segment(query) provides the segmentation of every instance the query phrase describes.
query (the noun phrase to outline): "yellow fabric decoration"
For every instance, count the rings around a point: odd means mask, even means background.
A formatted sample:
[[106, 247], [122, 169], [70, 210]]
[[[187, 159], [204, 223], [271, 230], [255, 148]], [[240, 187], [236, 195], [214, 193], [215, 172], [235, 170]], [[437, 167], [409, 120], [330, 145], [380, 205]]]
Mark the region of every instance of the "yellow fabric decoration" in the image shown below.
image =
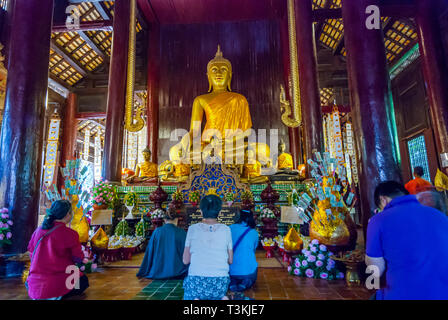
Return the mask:
[[448, 190], [448, 176], [438, 169], [435, 178], [434, 184], [438, 191]]
[[288, 251], [294, 251], [301, 250], [303, 245], [303, 242], [296, 230], [294, 228], [290, 228], [289, 232], [287, 234], [284, 239], [284, 249]]
[[77, 203], [77, 201], [73, 201], [72, 204], [72, 209], [74, 213], [74, 214], [70, 227], [74, 230], [78, 232], [79, 237], [79, 241], [82, 243], [87, 243], [89, 239], [89, 231], [90, 227], [88, 222], [86, 218], [83, 216], [83, 212], [82, 208], [78, 208], [76, 207]]

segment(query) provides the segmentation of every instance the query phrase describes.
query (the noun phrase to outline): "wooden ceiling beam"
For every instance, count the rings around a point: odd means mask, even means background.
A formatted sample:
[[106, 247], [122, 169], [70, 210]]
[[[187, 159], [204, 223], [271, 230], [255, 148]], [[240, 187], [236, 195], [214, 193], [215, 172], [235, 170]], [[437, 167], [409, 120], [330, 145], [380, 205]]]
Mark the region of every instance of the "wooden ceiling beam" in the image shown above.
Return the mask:
[[[414, 5], [381, 5], [380, 8], [381, 16], [385, 17], [402, 18], [411, 18], [415, 17], [416, 13]], [[342, 18], [342, 8], [330, 9], [326, 8], [324, 9], [319, 9], [313, 10], [313, 18], [315, 22], [318, 22], [329, 19], [338, 19]]]
[[93, 5], [96, 9], [100, 15], [104, 20], [112, 20], [112, 17], [109, 12], [104, 6], [102, 2], [92, 2]]
[[[73, 4], [87, 2], [93, 3], [98, 2], [103, 2], [106, 0], [69, 0], [69, 2]], [[111, 0], [109, 1], [113, 1], [115, 0]]]
[[59, 24], [53, 25], [52, 30], [52, 32], [68, 32], [73, 31], [71, 32], [86, 31], [113, 31], [113, 21], [111, 20], [96, 20], [94, 21], [84, 21], [80, 22], [79, 28], [71, 29], [69, 29], [65, 23], [63, 24]]
[[92, 7], [88, 9], [85, 13], [81, 15], [80, 19], [81, 21], [87, 16], [96, 10], [95, 6], [92, 6]]
[[[315, 29], [315, 38], [316, 44], [319, 43], [319, 42], [325, 21], [324, 20], [320, 20], [322, 21], [319, 21]], [[329, 9], [333, 3], [335, 1], [333, 0], [327, 0], [324, 6], [324, 9]]]
[[67, 86], [69, 85], [63, 81], [55, 76], [55, 75], [50, 73], [49, 76], [49, 78], [55, 82], [59, 85], [64, 89], [68, 91], [72, 91], [69, 89], [71, 88]]
[[105, 62], [109, 63], [109, 58], [94, 42], [84, 31], [79, 31], [78, 33], [83, 40], [95, 51], [95, 53], [99, 55]]
[[80, 65], [77, 61], [72, 58], [61, 48], [59, 46], [55, 41], [54, 39], [51, 39], [51, 47], [53, 51], [54, 51], [62, 57], [69, 64], [78, 72], [84, 77], [88, 75], [89, 73], [88, 71], [84, 69], [84, 67]]

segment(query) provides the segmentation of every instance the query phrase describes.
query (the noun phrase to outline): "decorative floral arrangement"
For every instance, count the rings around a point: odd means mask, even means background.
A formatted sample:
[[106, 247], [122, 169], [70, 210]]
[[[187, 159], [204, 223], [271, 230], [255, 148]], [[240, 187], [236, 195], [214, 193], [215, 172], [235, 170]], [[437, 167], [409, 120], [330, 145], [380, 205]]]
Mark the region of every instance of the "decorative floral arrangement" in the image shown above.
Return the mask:
[[108, 208], [113, 203], [115, 192], [114, 193], [114, 188], [113, 186], [108, 184], [104, 181], [99, 181], [92, 189], [91, 196], [92, 194], [92, 204], [95, 205], [104, 205], [102, 204], [108, 205]]
[[307, 248], [302, 250], [302, 254], [293, 259], [290, 266], [288, 266], [288, 272], [292, 275], [317, 279], [325, 279], [332, 280], [344, 278], [344, 274], [337, 269], [335, 265], [335, 260], [332, 259], [333, 253], [329, 251], [325, 245], [319, 243], [318, 239], [313, 239]]
[[153, 210], [150, 214], [151, 219], [164, 219], [165, 217], [165, 212], [161, 209], [157, 209]]
[[132, 248], [136, 247], [142, 243], [144, 239], [144, 238], [138, 236], [136, 237], [130, 235], [128, 236], [119, 236], [115, 235], [110, 238], [108, 249], [130, 248]]
[[244, 201], [248, 201], [252, 202], [254, 198], [253, 199], [253, 195], [251, 191], [247, 190], [246, 190], [242, 192], [241, 196], [241, 200]]
[[277, 244], [279, 248], [284, 248], [284, 240], [283, 236], [279, 235], [275, 237], [274, 240]]
[[[115, 236], [122, 236], [131, 235], [132, 233], [132, 231], [127, 222], [125, 219], [122, 219], [117, 225], [115, 229]], [[110, 240], [109, 241], [110, 243]]]
[[176, 190], [172, 195], [172, 200], [178, 202], [183, 202], [184, 200], [183, 194], [180, 190]]
[[143, 218], [136, 224], [135, 231], [135, 235], [138, 237], [144, 237], [146, 233], [146, 232], [149, 228], [148, 222], [146, 222]]
[[261, 244], [265, 247], [271, 247], [275, 246], [275, 242], [276, 243], [272, 238], [263, 238], [265, 239], [261, 240]]
[[136, 193], [134, 192], [129, 192], [125, 195], [124, 199], [126, 207], [127, 206], [133, 206], [137, 205], [138, 201], [138, 197]]
[[259, 217], [262, 219], [276, 219], [276, 217], [273, 211], [270, 209], [266, 207], [261, 211], [261, 213]]
[[10, 228], [13, 224], [12, 220], [10, 219], [9, 212], [7, 208], [3, 208], [1, 209], [0, 210], [0, 247], [11, 244], [12, 233]]
[[340, 163], [336, 158], [331, 158], [328, 152], [321, 153], [315, 151], [314, 156], [315, 160], [309, 159], [308, 163], [311, 169], [310, 175], [314, 178], [315, 183], [309, 186], [306, 192], [300, 194], [295, 190], [289, 195], [288, 199], [297, 210], [300, 218], [306, 223], [310, 223], [310, 233], [319, 238], [321, 242], [329, 243], [336, 243], [343, 246], [349, 242], [349, 231], [345, 221], [348, 214], [356, 201], [353, 189], [348, 195], [346, 199], [342, 196], [349, 191], [347, 172], [345, 165]]
[[76, 264], [82, 273], [91, 273], [96, 271], [97, 269], [97, 264], [95, 263], [94, 262], [97, 256], [93, 254], [90, 249], [83, 246], [82, 245], [82, 249], [84, 254], [84, 258], [82, 262], [83, 263], [80, 263]]
[[199, 191], [195, 190], [194, 190], [189, 193], [189, 199], [190, 203], [195, 204], [199, 203], [200, 199], [200, 195]]

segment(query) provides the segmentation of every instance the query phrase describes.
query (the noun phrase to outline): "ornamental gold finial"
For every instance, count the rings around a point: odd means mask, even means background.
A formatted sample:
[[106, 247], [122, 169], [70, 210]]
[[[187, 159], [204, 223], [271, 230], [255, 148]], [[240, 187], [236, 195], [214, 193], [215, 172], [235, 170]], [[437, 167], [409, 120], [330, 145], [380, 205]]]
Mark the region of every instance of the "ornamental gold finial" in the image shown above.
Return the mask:
[[220, 45], [218, 45], [217, 51], [214, 59], [210, 60], [207, 66], [207, 71], [209, 71], [211, 67], [211, 66], [217, 63], [222, 63], [226, 64], [229, 68], [230, 72], [232, 72], [232, 67], [231, 62], [227, 59], [223, 57], [223, 53], [221, 50]]

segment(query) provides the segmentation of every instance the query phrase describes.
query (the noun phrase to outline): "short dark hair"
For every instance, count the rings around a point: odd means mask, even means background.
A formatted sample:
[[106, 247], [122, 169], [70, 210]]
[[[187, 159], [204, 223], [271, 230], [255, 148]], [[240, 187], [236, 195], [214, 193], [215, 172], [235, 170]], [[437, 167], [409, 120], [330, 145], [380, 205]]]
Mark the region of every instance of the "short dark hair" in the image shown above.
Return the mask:
[[253, 212], [250, 210], [241, 210], [240, 213], [239, 217], [236, 223], [239, 224], [240, 224], [244, 222], [251, 228], [253, 229], [256, 227], [256, 223], [254, 219]]
[[207, 218], [216, 219], [218, 216], [222, 208], [222, 201], [218, 196], [214, 195], [209, 195], [205, 197], [200, 201], [200, 207], [203, 217], [203, 218]]
[[46, 210], [46, 215], [44, 219], [42, 224], [42, 228], [43, 230], [47, 230], [51, 229], [54, 225], [54, 221], [63, 219], [72, 209], [72, 206], [70, 201], [66, 200], [58, 200], [53, 202], [50, 208]]
[[379, 184], [376, 188], [374, 194], [374, 198], [375, 204], [378, 208], [380, 205], [380, 198], [381, 196], [385, 196], [389, 197], [393, 199], [400, 196], [409, 195], [409, 193], [401, 183], [394, 181], [387, 181]]
[[422, 177], [424, 175], [424, 171], [422, 167], [420, 166], [418, 166], [414, 168], [414, 174], [420, 176], [418, 177]]
[[168, 206], [168, 207], [165, 212], [165, 219], [168, 220], [175, 220], [178, 216], [176, 210], [176, 208], [172, 206]]

